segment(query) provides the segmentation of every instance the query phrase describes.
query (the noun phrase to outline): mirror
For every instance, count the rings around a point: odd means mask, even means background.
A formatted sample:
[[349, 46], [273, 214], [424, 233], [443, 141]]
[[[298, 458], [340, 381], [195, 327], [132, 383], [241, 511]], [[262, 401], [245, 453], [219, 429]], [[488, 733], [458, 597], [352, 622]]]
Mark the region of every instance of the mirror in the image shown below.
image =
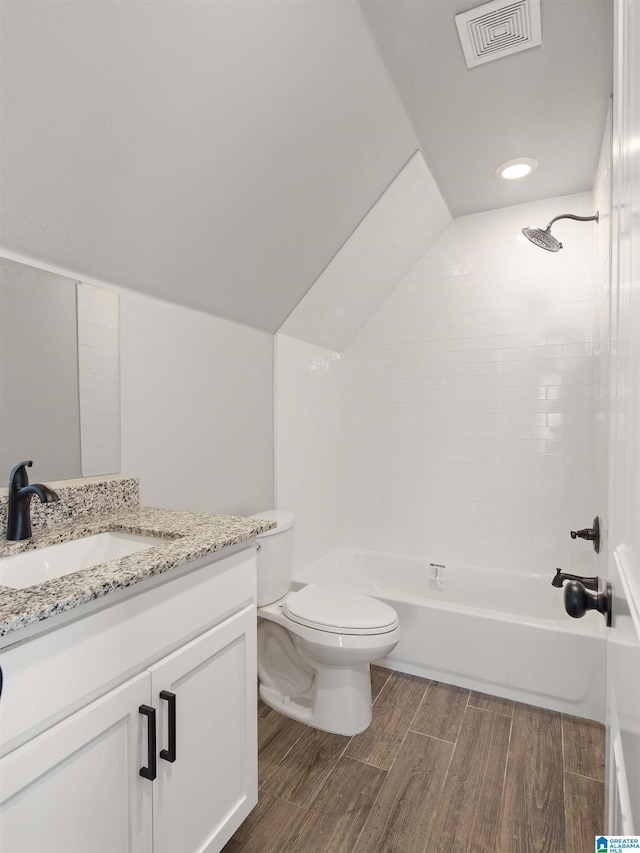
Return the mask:
[[119, 335], [119, 299], [117, 293], [0, 257], [0, 482], [4, 485], [14, 464], [25, 459], [34, 459], [31, 477], [33, 483], [120, 472]]

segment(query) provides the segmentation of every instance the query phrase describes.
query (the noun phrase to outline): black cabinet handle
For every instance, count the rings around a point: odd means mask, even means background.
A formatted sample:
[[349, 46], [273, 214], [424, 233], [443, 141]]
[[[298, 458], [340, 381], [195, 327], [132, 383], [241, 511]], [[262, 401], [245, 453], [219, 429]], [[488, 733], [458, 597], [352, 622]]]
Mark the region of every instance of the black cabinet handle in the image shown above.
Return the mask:
[[148, 766], [140, 768], [139, 775], [152, 781], [155, 780], [157, 774], [156, 769], [156, 709], [145, 704], [139, 706], [139, 713], [147, 717], [147, 742]]
[[172, 763], [176, 761], [176, 694], [165, 690], [160, 692], [160, 699], [168, 701], [168, 741], [169, 739], [168, 749], [162, 749], [160, 752], [160, 757], [165, 760]]

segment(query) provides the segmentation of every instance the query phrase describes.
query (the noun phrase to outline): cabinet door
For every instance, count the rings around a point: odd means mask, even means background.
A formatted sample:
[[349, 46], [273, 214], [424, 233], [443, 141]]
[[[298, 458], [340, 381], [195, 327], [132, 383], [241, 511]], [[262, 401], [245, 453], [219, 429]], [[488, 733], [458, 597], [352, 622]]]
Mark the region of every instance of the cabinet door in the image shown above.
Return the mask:
[[142, 673], [44, 732], [4, 757], [0, 762], [0, 848], [6, 853], [152, 853], [152, 782], [139, 778], [139, 770], [147, 761], [146, 721], [138, 714], [139, 705], [150, 703], [150, 678], [149, 673]]
[[169, 723], [171, 697], [161, 698], [161, 691], [175, 695], [175, 762], [159, 758], [153, 798], [154, 853], [217, 853], [257, 803], [256, 637], [256, 609], [250, 606], [172, 654], [152, 668], [152, 704], [159, 708], [158, 750], [170, 750]]

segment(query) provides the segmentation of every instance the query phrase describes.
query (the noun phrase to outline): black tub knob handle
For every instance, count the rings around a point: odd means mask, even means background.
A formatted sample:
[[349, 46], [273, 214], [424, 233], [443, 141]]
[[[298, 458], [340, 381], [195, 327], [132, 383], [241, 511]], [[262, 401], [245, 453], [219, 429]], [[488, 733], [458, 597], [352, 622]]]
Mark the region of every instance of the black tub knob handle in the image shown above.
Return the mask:
[[585, 588], [583, 584], [578, 581], [570, 581], [565, 584], [564, 591], [564, 601], [566, 613], [574, 618], [582, 618], [588, 610], [596, 610], [605, 616], [607, 627], [611, 627], [612, 621], [612, 593], [611, 584], [607, 582], [600, 582], [598, 591], [594, 592]]

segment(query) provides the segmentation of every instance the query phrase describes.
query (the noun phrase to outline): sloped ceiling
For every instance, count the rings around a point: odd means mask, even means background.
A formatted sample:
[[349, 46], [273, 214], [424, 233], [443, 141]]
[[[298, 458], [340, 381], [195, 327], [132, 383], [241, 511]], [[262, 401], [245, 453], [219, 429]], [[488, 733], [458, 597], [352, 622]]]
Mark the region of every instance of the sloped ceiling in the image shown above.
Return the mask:
[[[466, 67], [455, 23], [455, 14], [483, 5], [481, 0], [362, 0], [363, 12], [420, 139], [421, 150], [454, 217], [515, 204], [592, 190], [613, 81], [613, 0], [541, 0], [542, 45], [471, 68]], [[524, 181], [498, 181], [493, 173], [502, 162], [521, 157], [535, 158], [540, 163], [538, 170]]]
[[[420, 148], [452, 215], [591, 189], [610, 89], [612, 0], [542, 0], [542, 46], [469, 70], [464, 63], [453, 20], [456, 12], [478, 5], [471, 0], [17, 0], [3, 0], [1, 29], [0, 250], [85, 277], [147, 293], [272, 332], [279, 327], [415, 151]], [[536, 157], [541, 168], [527, 181], [505, 184], [492, 175], [499, 162], [519, 156]]]
[[417, 152], [358, 226], [287, 319], [278, 331], [335, 352], [341, 352], [367, 323], [413, 266], [436, 240], [451, 221], [451, 216], [421, 153]]
[[3, 0], [2, 7], [2, 98], [0, 246], [5, 252], [193, 307], [269, 331], [275, 331], [418, 146], [417, 138], [355, 3], [242, 0], [140, 2]]

